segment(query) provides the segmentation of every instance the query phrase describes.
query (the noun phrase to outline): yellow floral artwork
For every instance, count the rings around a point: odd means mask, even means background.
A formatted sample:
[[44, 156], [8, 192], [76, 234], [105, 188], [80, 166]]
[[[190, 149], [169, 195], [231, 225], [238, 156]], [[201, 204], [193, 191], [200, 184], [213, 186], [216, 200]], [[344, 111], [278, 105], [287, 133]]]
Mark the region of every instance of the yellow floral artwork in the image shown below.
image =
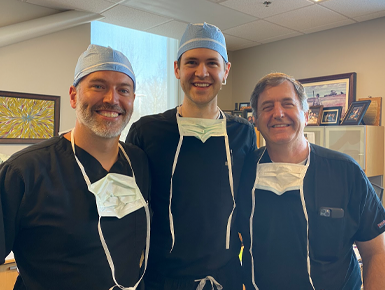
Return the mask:
[[55, 102], [50, 100], [44, 100], [24, 98], [4, 97], [0, 96], [0, 138], [20, 138], [43, 139], [47, 139], [54, 136], [54, 112]]

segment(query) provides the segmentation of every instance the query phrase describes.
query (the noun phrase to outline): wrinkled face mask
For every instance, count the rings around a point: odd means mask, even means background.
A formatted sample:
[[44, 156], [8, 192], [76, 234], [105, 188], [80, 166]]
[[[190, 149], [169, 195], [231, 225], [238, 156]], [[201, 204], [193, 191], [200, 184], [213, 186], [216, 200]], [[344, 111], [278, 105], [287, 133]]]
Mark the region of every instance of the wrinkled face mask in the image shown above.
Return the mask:
[[[121, 289], [134, 290], [137, 288], [144, 275], [146, 269], [149, 250], [150, 234], [150, 216], [148, 206], [142, 195], [140, 190], [136, 183], [133, 168], [129, 158], [121, 145], [119, 143], [119, 148], [121, 149], [131, 168], [133, 176], [129, 176], [115, 173], [109, 173], [104, 177], [97, 181], [91, 184], [83, 166], [75, 154], [74, 135], [74, 128], [71, 133], [71, 143], [75, 158], [80, 168], [88, 188], [95, 196], [99, 216], [98, 227], [99, 236], [109, 264], [115, 285], [110, 288], [110, 290], [116, 286]], [[103, 235], [100, 222], [101, 217], [114, 217], [121, 218], [143, 207], [145, 208], [147, 223], [147, 232], [145, 258], [144, 272], [138, 282], [132, 287], [124, 287], [117, 282], [115, 276], [115, 268], [108, 248]]]
[[[255, 190], [260, 189], [273, 192], [278, 195], [281, 195], [290, 190], [299, 190], [303, 210], [307, 225], [307, 267], [310, 283], [315, 290], [312, 280], [310, 272], [309, 240], [309, 224], [306, 203], [304, 198], [303, 185], [305, 175], [310, 164], [310, 146], [308, 142], [309, 152], [306, 165], [302, 165], [289, 163], [259, 163], [266, 150], [262, 154], [257, 163], [256, 179], [252, 191], [252, 208], [250, 222], [250, 226], [251, 246], [252, 244], [252, 221], [254, 216], [255, 202], [256, 204], [255, 195]], [[255, 289], [259, 289], [255, 283], [254, 274], [254, 259], [252, 253], [252, 247], [250, 250], [252, 258], [252, 279]]]
[[226, 119], [213, 119], [191, 118], [181, 117], [177, 113], [177, 121], [180, 135], [187, 136], [193, 136], [199, 139], [204, 143], [208, 138], [216, 136], [223, 136], [227, 135], [226, 128]]

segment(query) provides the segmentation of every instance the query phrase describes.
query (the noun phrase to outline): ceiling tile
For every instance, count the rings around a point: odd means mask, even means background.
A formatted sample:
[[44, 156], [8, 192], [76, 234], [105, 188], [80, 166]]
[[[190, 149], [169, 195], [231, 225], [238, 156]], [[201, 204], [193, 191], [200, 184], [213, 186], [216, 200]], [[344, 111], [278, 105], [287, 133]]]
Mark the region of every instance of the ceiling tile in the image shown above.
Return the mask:
[[71, 0], [27, 0], [29, 4], [30, 3], [46, 7], [50, 7], [54, 8], [65, 9], [82, 10], [95, 13], [100, 13], [105, 10], [114, 5], [113, 3], [102, 0], [85, 1]]
[[317, 5], [312, 5], [282, 14], [270, 17], [265, 20], [300, 32], [303, 32], [330, 24], [334, 22], [338, 22], [343, 21], [348, 19], [348, 18], [321, 6]]
[[247, 48], [256, 46], [262, 43], [260, 43], [248, 40], [234, 36], [230, 35], [224, 33], [224, 34], [226, 41], [226, 46], [228, 51], [233, 51]]
[[270, 6], [266, 7], [263, 0], [258, 1], [254, 0], [229, 0], [219, 4], [233, 9], [262, 19], [271, 16], [279, 14], [300, 8], [308, 6], [315, 5], [312, 3], [307, 1], [289, 0], [272, 0]]
[[364, 15], [373, 13], [385, 10], [385, 0], [339, 0], [337, 1], [327, 1], [319, 4], [322, 6], [326, 7], [344, 15], [351, 18]]
[[355, 21], [350, 19], [346, 19], [346, 20], [339, 21], [331, 23], [327, 23], [327, 24], [321, 26], [313, 27], [306, 29], [303, 32], [307, 34], [308, 34], [321, 31], [339, 27], [356, 23]]
[[378, 18], [383, 17], [385, 16], [385, 11], [379, 11], [379, 12], [368, 14], [360, 16], [354, 17], [354, 21], [355, 20], [360, 22], [374, 19]]
[[253, 22], [223, 31], [225, 33], [231, 35], [236, 36], [253, 41], [259, 42], [263, 43], [266, 40], [271, 38], [278, 37], [285, 35], [289, 35], [297, 32], [281, 26], [262, 20], [258, 20]]
[[200, 23], [207, 22], [217, 26], [222, 30], [243, 24], [255, 20], [255, 17], [236, 11], [215, 3], [204, 0], [156, 0], [158, 1], [150, 0], [126, 0], [123, 4], [140, 10], [165, 16], [173, 19], [190, 23]]
[[101, 14], [107, 18], [101, 20], [108, 23], [139, 30], [146, 31], [151, 28], [171, 21], [172, 19], [154, 14], [131, 8], [123, 5], [119, 5]]
[[149, 29], [148, 28], [147, 32], [173, 38], [180, 40], [187, 26], [187, 23], [185, 23], [178, 21], [173, 20], [173, 21], [168, 22]]

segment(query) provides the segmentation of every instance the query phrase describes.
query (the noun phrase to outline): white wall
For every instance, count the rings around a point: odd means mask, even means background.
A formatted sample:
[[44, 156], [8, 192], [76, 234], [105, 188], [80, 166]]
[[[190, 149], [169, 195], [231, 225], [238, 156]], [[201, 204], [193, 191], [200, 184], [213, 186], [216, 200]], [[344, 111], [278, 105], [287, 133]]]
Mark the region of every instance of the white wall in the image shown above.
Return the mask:
[[[87, 48], [90, 42], [90, 24], [85, 24], [80, 26], [18, 43], [0, 48], [0, 91], [9, 91], [53, 95], [57, 95], [61, 97], [60, 108], [60, 122], [59, 131], [70, 129], [75, 125], [75, 111], [70, 107], [68, 94], [70, 85], [72, 84], [75, 66], [78, 58], [83, 51]], [[0, 153], [9, 155], [29, 145], [0, 144]]]

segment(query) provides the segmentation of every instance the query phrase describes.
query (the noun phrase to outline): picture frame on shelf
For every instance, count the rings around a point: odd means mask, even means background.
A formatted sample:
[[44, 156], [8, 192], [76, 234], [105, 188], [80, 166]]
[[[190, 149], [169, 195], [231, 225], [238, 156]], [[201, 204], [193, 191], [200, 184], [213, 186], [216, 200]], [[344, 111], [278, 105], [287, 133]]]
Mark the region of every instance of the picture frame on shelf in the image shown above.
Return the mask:
[[366, 125], [380, 126], [381, 122], [381, 115], [382, 101], [382, 97], [369, 97], [367, 98], [362, 98], [357, 101], [359, 101], [370, 100], [371, 102], [362, 120]]
[[60, 96], [3, 91], [0, 91], [0, 143], [15, 144], [34, 144], [58, 135], [59, 130], [60, 108]]
[[242, 117], [243, 118], [244, 117], [244, 113], [243, 110], [235, 110], [231, 112], [233, 113], [232, 114], [235, 116]]
[[342, 115], [346, 112], [352, 102], [356, 100], [356, 75], [355, 71], [350, 73], [347, 73], [332, 75], [308, 78], [298, 80], [303, 86], [308, 97], [307, 101], [309, 106], [314, 106], [323, 105], [324, 109], [330, 107], [342, 106]]
[[334, 106], [336, 107], [331, 107], [323, 108], [322, 114], [321, 117], [320, 125], [326, 126], [333, 125], [339, 125], [340, 123], [342, 108], [342, 106]]
[[242, 110], [244, 114], [243, 115], [244, 118], [248, 120], [248, 122], [254, 126], [255, 126], [254, 118], [253, 115], [251, 107], [250, 109], [248, 108], [246, 108]]
[[308, 115], [308, 121], [307, 126], [319, 126], [321, 122], [323, 107], [323, 105], [320, 105], [316, 106], [312, 106], [309, 108]]
[[371, 102], [371, 100], [363, 100], [365, 101], [360, 101], [352, 102], [342, 121], [341, 125], [357, 125], [361, 124], [363, 117], [365, 114]]
[[239, 103], [239, 110], [248, 109], [250, 108], [251, 110], [250, 103], [251, 102], [242, 102], [244, 103]]

